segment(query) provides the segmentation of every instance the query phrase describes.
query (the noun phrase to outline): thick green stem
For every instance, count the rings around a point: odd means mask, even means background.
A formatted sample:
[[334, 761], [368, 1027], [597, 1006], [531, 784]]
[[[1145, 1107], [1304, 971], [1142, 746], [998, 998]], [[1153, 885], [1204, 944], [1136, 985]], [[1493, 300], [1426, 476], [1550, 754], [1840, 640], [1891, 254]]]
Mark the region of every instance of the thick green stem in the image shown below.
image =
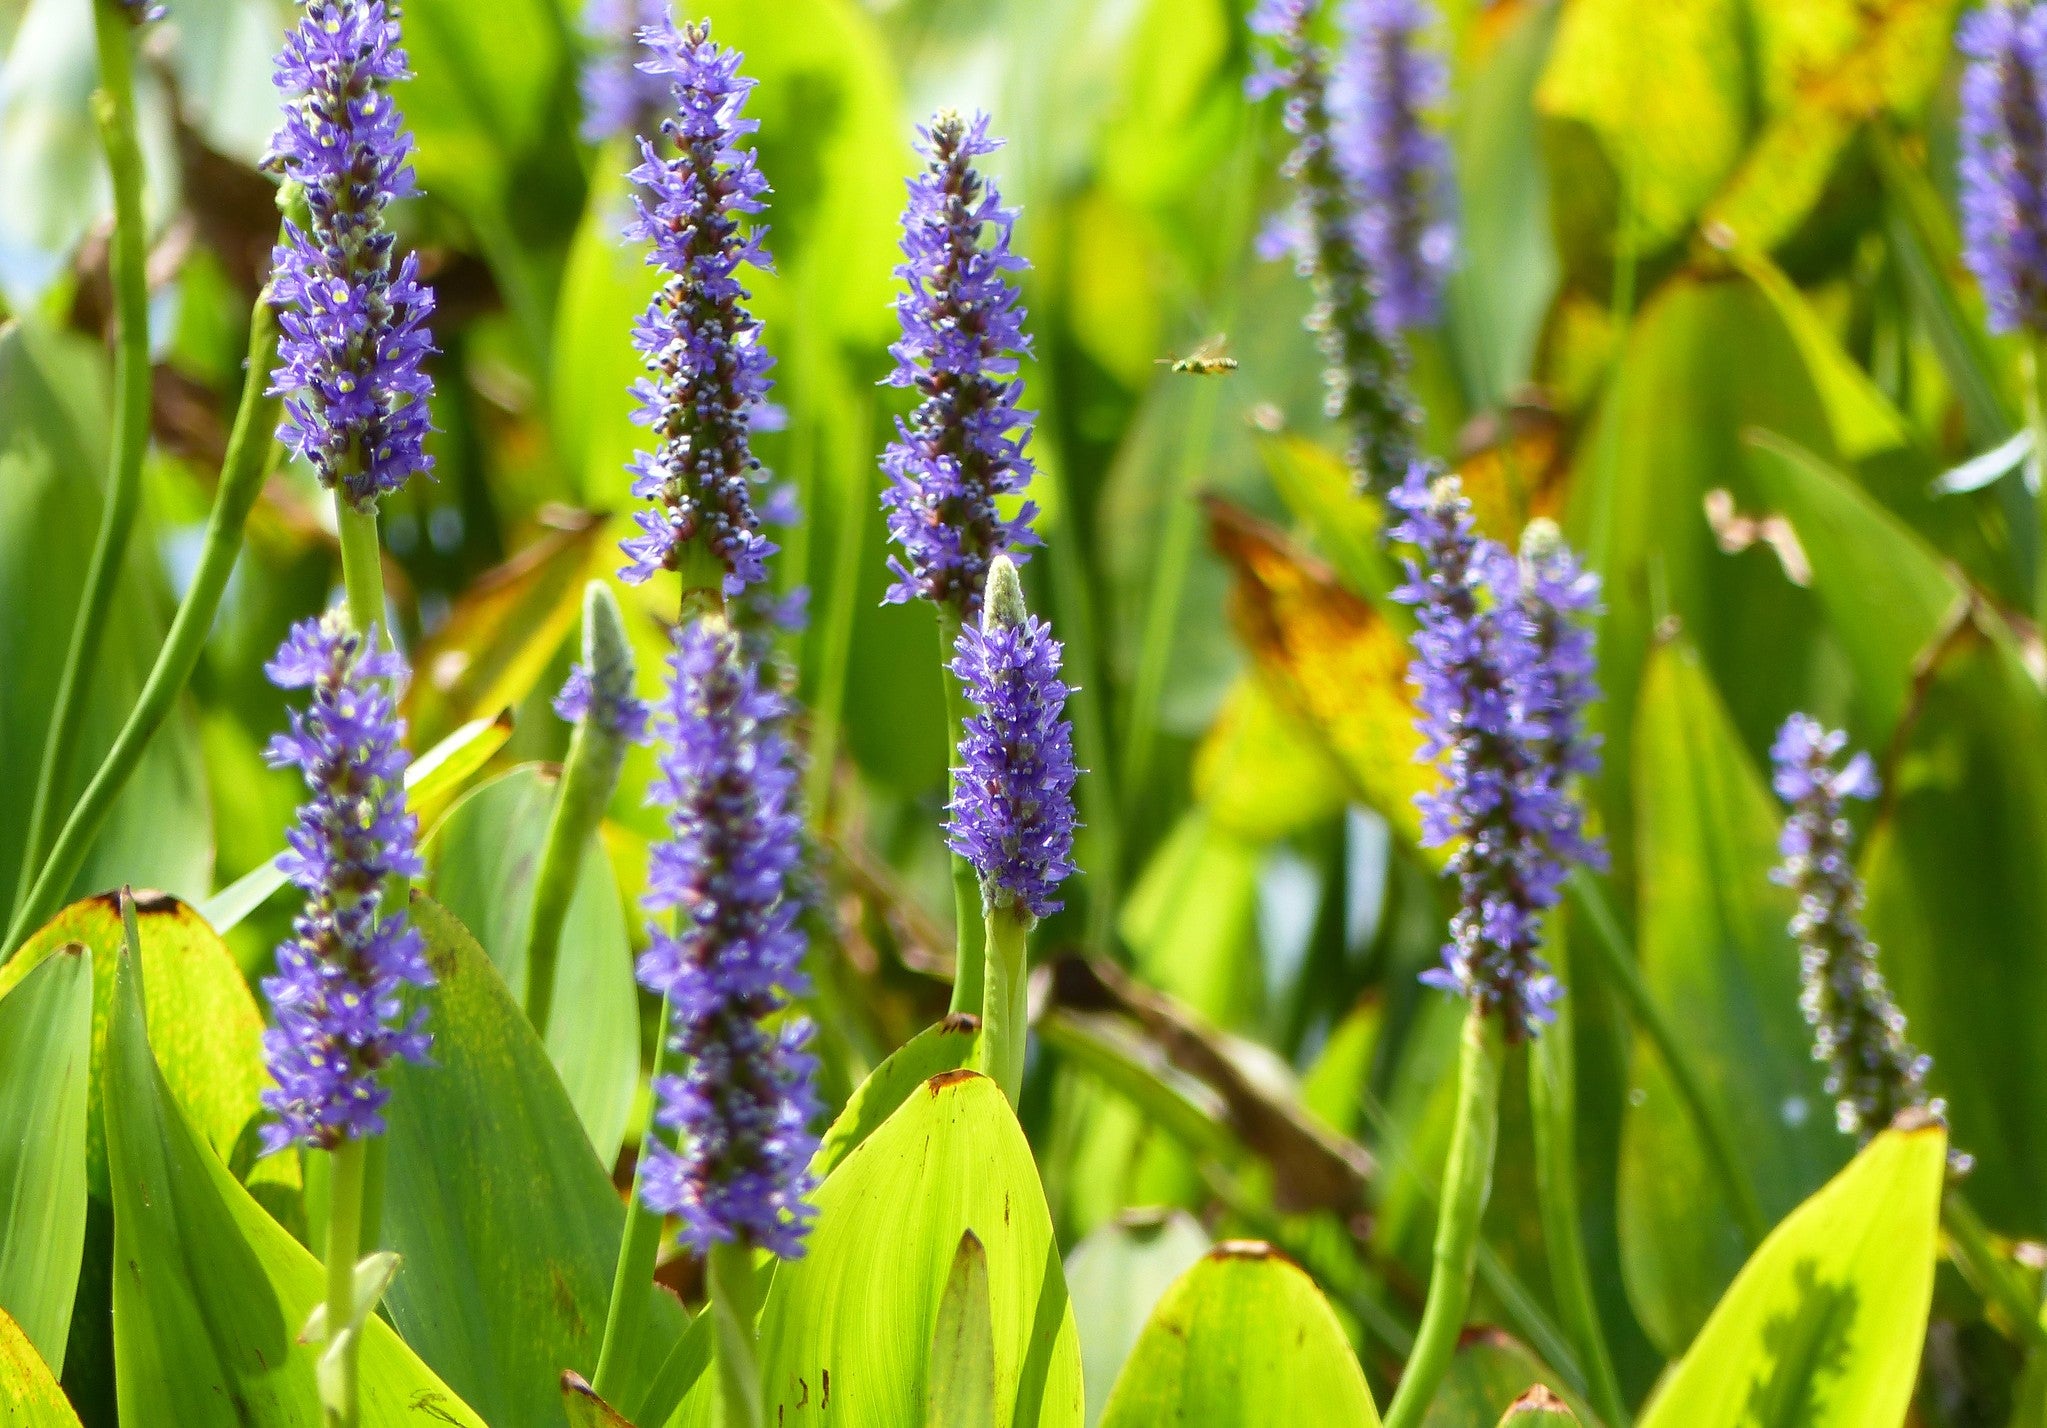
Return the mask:
[[[636, 1357], [661, 1239], [663, 1216], [647, 1207], [643, 1198], [644, 1178], [651, 1158], [644, 1143], [636, 1166], [597, 1365], [591, 1380], [592, 1389], [607, 1402], [621, 1402], [624, 1376]], [[660, 1012], [659, 1032], [652, 1077], [656, 1084], [669, 1073], [673, 1053], [671, 1049], [672, 1006], [664, 997]], [[650, 1121], [645, 1138], [649, 1143], [662, 1137], [662, 1132]]]
[[2043, 1326], [2038, 1296], [2027, 1287], [2023, 1273], [1993, 1246], [1988, 1229], [1957, 1187], [1950, 1186], [1944, 1197], [1942, 1223], [1949, 1241], [1950, 1255], [1969, 1283], [2008, 1323], [1998, 1325], [2021, 1349], [2047, 1349], [2047, 1326]]
[[2027, 350], [2026, 408], [2028, 425], [2032, 438], [2032, 467], [2042, 473], [2041, 488], [2035, 497], [2039, 557], [2035, 565], [2035, 619], [2047, 629], [2047, 335], [2031, 333]]
[[327, 1428], [356, 1428], [358, 1417], [357, 1372], [360, 1334], [354, 1329], [356, 1268], [362, 1246], [362, 1220], [365, 1195], [367, 1144], [351, 1138], [343, 1141], [331, 1151], [326, 1268], [326, 1317], [329, 1366], [321, 1373]]
[[[950, 1011], [978, 1013], [984, 1000], [984, 919], [978, 874], [966, 858], [954, 852], [951, 856], [951, 873], [955, 907], [956, 964]], [[963, 687], [950, 668], [962, 626], [959, 616], [947, 606], [940, 609], [941, 675], [947, 715], [948, 796], [956, 794], [957, 771], [967, 712], [967, 700]]]
[[102, 514], [60, 679], [52, 704], [24, 845], [16, 902], [24, 900], [43, 861], [58, 802], [69, 779], [84, 718], [86, 700], [141, 497], [141, 468], [149, 437], [151, 368], [149, 349], [143, 161], [136, 137], [133, 72], [135, 29], [116, 0], [94, 0], [100, 82], [92, 102], [107, 158], [114, 201], [114, 225], [109, 261], [117, 326], [114, 376], [116, 399], [110, 464]]
[[[374, 625], [381, 626], [385, 620], [385, 601], [376, 510], [358, 509], [337, 487], [335, 501], [349, 623], [357, 632], [366, 632]], [[388, 642], [391, 632], [384, 630], [383, 635]]]
[[1386, 1428], [1416, 1428], [1423, 1420], [1455, 1352], [1469, 1302], [1482, 1221], [1491, 1188], [1504, 1046], [1499, 1024], [1475, 1008], [1467, 1015], [1463, 1034], [1457, 1109], [1444, 1173], [1430, 1285], [1416, 1341], [1384, 1421]]
[[[1529, 1088], [1536, 1157], [1537, 1187], [1554, 1298], [1579, 1355], [1592, 1405], [1608, 1428], [1628, 1428], [1629, 1419], [1598, 1315], [1584, 1244], [1579, 1210], [1575, 1134], [1575, 1067], [1571, 1003], [1568, 997], [1557, 1005], [1557, 1020], [1531, 1043]], [[1565, 947], [1554, 941], [1549, 951], [1559, 979], [1568, 982]]]
[[712, 1246], [705, 1268], [710, 1312], [714, 1317], [714, 1354], [721, 1409], [720, 1428], [760, 1428], [763, 1421], [762, 1374], [755, 1343], [755, 1324], [759, 1309], [759, 1294], [751, 1250], [745, 1243], [723, 1243]]
[[1023, 1079], [1028, 1026], [1027, 996], [1028, 976], [1027, 934], [1030, 922], [1028, 914], [1013, 907], [993, 907], [986, 913], [986, 981], [979, 1049], [981, 1069], [997, 1082], [1013, 1107], [1019, 1102]]
[[1627, 1005], [1631, 1020], [1650, 1038], [1694, 1124], [1695, 1130], [1751, 1249], [1762, 1242], [1768, 1229], [1752, 1186], [1743, 1169], [1733, 1129], [1720, 1102], [1712, 1095], [1686, 1044], [1675, 1034], [1641, 977], [1632, 949], [1598, 882], [1581, 867], [1570, 875], [1569, 889], [1594, 934], [1591, 944], [1602, 953], [1602, 963]]
[[245, 523], [267, 475], [281, 399], [267, 392], [277, 339], [277, 324], [267, 287], [252, 311], [244, 383], [198, 565], [133, 709], [86, 789], [66, 821], [26, 896], [19, 900], [2, 951], [9, 953], [56, 911], [117, 798], [126, 787], [153, 736], [175, 704], [197, 664], [243, 545]]

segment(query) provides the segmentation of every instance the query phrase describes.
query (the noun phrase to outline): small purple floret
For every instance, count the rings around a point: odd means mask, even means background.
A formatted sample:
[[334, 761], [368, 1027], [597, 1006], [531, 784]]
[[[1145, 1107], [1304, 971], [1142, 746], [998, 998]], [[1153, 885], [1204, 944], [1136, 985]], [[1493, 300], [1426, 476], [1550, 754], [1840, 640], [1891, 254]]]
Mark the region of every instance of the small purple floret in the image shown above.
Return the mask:
[[424, 1060], [429, 1048], [424, 1007], [404, 1015], [401, 991], [434, 984], [420, 937], [402, 909], [385, 915], [381, 895], [386, 878], [419, 876], [415, 820], [406, 807], [402, 778], [408, 765], [392, 685], [406, 676], [400, 656], [376, 649], [377, 631], [359, 636], [331, 617], [298, 623], [265, 671], [280, 689], [310, 689], [311, 705], [290, 715], [290, 732], [274, 737], [264, 754], [271, 767], [301, 769], [313, 796], [300, 809], [280, 866], [307, 895], [293, 934], [277, 953], [277, 973], [261, 983], [277, 1022], [264, 1036], [265, 1060], [276, 1085], [261, 1096], [274, 1118], [261, 1128], [266, 1155], [292, 1145], [330, 1149], [343, 1141], [381, 1135], [387, 1090], [378, 1082], [379, 1069], [395, 1060]]
[[715, 1243], [741, 1241], [788, 1258], [800, 1257], [811, 1220], [809, 1162], [818, 1142], [810, 1127], [819, 1114], [808, 1020], [795, 1019], [772, 1031], [762, 1023], [805, 989], [796, 887], [803, 856], [798, 796], [799, 766], [780, 729], [787, 707], [743, 658], [735, 635], [698, 622], [683, 629], [670, 663], [667, 699], [655, 718], [660, 770], [648, 797], [665, 808], [669, 836], [652, 854], [645, 908], [656, 916], [638, 977], [673, 1007], [672, 1046], [689, 1059], [686, 1072], [659, 1080], [657, 1123], [677, 1131], [678, 1150], [650, 1141], [642, 1185], [647, 1206], [682, 1219], [682, 1240], [700, 1254]]
[[2047, 333], [2047, 6], [1995, 3], [1983, 6], [1963, 22], [1957, 39], [1969, 62], [1961, 82], [1961, 138], [1960, 184], [1966, 260], [1986, 296], [1991, 329], [1999, 332], [2022, 328]]
[[653, 133], [669, 103], [670, 87], [664, 76], [646, 71], [639, 65], [638, 35], [647, 29], [658, 29], [669, 16], [669, 0], [587, 0], [581, 28], [591, 48], [578, 81], [585, 112], [580, 132], [587, 142], [598, 143], [619, 135], [641, 136]]
[[650, 713], [647, 704], [633, 695], [628, 680], [615, 687], [604, 687], [593, 675], [589, 665], [577, 661], [572, 666], [564, 686], [553, 702], [555, 713], [566, 722], [577, 723], [588, 717], [627, 742], [640, 743], [646, 740]]

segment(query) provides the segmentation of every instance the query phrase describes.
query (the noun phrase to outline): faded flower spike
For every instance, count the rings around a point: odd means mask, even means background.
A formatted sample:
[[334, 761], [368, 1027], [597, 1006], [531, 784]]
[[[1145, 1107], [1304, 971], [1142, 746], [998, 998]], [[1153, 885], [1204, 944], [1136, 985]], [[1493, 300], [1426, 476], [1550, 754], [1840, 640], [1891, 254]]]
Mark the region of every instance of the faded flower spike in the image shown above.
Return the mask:
[[1007, 275], [1028, 267], [1010, 248], [1016, 211], [1003, 207], [998, 189], [972, 163], [1001, 146], [988, 135], [988, 116], [943, 111], [920, 134], [919, 150], [927, 160], [924, 172], [910, 180], [901, 247], [906, 259], [895, 271], [908, 287], [895, 303], [902, 335], [890, 350], [897, 363], [887, 383], [916, 390], [921, 399], [881, 459], [888, 486], [882, 495], [890, 532], [902, 549], [886, 599], [899, 604], [920, 596], [950, 610], [968, 626], [977, 620], [991, 560], [1005, 552], [1022, 561], [1021, 549], [1040, 543], [1031, 528], [1036, 507], [1026, 500], [1012, 519], [999, 515], [996, 498], [1024, 490], [1034, 471], [1025, 453], [1033, 414], [1019, 410], [1019, 360], [1031, 351], [1017, 288]]
[[275, 1118], [262, 1127], [265, 1154], [293, 1145], [330, 1149], [343, 1141], [383, 1134], [382, 1107], [388, 1095], [376, 1073], [393, 1059], [424, 1060], [429, 1047], [422, 1007], [408, 1017], [401, 1011], [401, 988], [433, 985], [420, 938], [403, 911], [382, 908], [385, 879], [419, 875], [415, 820], [406, 807], [402, 780], [408, 764], [391, 686], [406, 675], [400, 656], [377, 648], [377, 633], [356, 634], [333, 616], [298, 623], [265, 671], [278, 687], [311, 690], [311, 706], [291, 715], [291, 732], [274, 737], [264, 754], [270, 766], [300, 768], [312, 793], [290, 832], [281, 867], [308, 899], [277, 957], [277, 973], [262, 982], [277, 1024], [264, 1035], [265, 1060], [276, 1083], [261, 1098]]
[[1035, 919], [1060, 910], [1056, 889], [1075, 870], [1071, 861], [1075, 818], [1072, 731], [1063, 709], [1070, 690], [1060, 677], [1062, 648], [1045, 623], [1027, 613], [1013, 562], [999, 556], [993, 564], [982, 622], [962, 629], [952, 669], [979, 712], [967, 719], [946, 830], [949, 847], [975, 865], [989, 906], [1019, 909]]
[[582, 31], [591, 48], [578, 82], [585, 113], [580, 131], [586, 141], [597, 143], [619, 135], [644, 135], [652, 132], [669, 104], [670, 84], [660, 73], [649, 72], [639, 64], [638, 35], [649, 29], [658, 29], [668, 18], [670, 7], [666, 0], [589, 0], [583, 14]]
[[1247, 87], [1254, 100], [1276, 92], [1285, 96], [1284, 123], [1297, 141], [1282, 170], [1296, 188], [1295, 209], [1269, 232], [1262, 245], [1269, 257], [1292, 251], [1300, 274], [1311, 279], [1316, 301], [1307, 321], [1325, 356], [1326, 414], [1350, 429], [1348, 463], [1357, 486], [1385, 493], [1403, 476], [1414, 458], [1419, 412], [1406, 387], [1405, 354], [1387, 339], [1374, 310], [1373, 277], [1361, 248], [1358, 222], [1361, 200], [1354, 177], [1368, 167], [1356, 152], [1357, 133], [1338, 133], [1332, 114], [1327, 55], [1306, 33], [1318, 0], [1260, 0], [1249, 22], [1254, 32], [1276, 41], [1278, 57], [1263, 56]]
[[625, 236], [653, 245], [648, 261], [669, 275], [633, 332], [650, 374], [632, 388], [641, 405], [635, 419], [659, 438], [655, 451], [639, 453], [630, 467], [633, 495], [655, 504], [635, 516], [641, 533], [621, 543], [631, 562], [620, 575], [641, 584], [660, 569], [681, 570], [693, 546], [707, 568], [692, 584], [718, 583], [732, 597], [765, 578], [764, 561], [777, 547], [762, 535], [751, 492], [761, 465], [751, 449], [751, 427], [769, 389], [773, 359], [761, 343], [761, 325], [743, 305], [750, 295], [737, 276], [742, 266], [769, 267], [762, 226], [740, 222], [762, 211], [769, 187], [741, 140], [758, 126], [741, 113], [755, 82], [739, 74], [740, 53], [714, 44], [705, 22], [678, 29], [666, 19], [641, 35], [648, 55], [640, 67], [652, 76], [667, 76], [677, 112], [661, 126], [677, 147], [674, 159], [663, 158], [652, 142], [642, 138], [635, 220]]
[[1542, 534], [1533, 542], [1526, 573], [1511, 553], [1476, 533], [1469, 503], [1453, 476], [1434, 481], [1418, 466], [1391, 499], [1403, 517], [1391, 537], [1416, 548], [1396, 598], [1417, 608], [1416, 659], [1410, 668], [1425, 742], [1419, 756], [1443, 765], [1446, 787], [1419, 797], [1426, 845], [1458, 844], [1447, 868], [1459, 881], [1460, 897], [1442, 967], [1423, 974], [1427, 984], [1468, 997], [1485, 1012], [1499, 1011], [1510, 1039], [1531, 1037], [1552, 1019], [1561, 990], [1541, 954], [1542, 916], [1557, 903], [1570, 860], [1596, 857], [1568, 788], [1571, 774], [1588, 765], [1593, 752], [1580, 723], [1590, 693], [1590, 651], [1575, 624], [1596, 602], [1596, 588]]
[[364, 512], [434, 463], [424, 452], [432, 384], [420, 364], [434, 350], [425, 323], [435, 308], [430, 290], [418, 282], [414, 254], [393, 266], [394, 237], [384, 224], [387, 205], [414, 192], [411, 143], [388, 88], [409, 75], [394, 10], [376, 0], [301, 0], [303, 14], [275, 64], [275, 82], [285, 104], [266, 164], [303, 188], [310, 217], [305, 230], [290, 222], [272, 260], [282, 335], [272, 389], [286, 398], [280, 440], [311, 463], [322, 482]]
[[2047, 9], [2035, 4], [1992, 3], [1983, 7], [1963, 21], [1958, 42], [1969, 63], [1961, 83], [1962, 155], [1960, 181], [1966, 260], [1984, 292], [1992, 330], [2006, 331], [2022, 327], [2047, 333]]
[[1774, 789], [1790, 808], [1779, 843], [1783, 861], [1771, 876], [1796, 894], [1799, 904], [1789, 927], [1800, 948], [1804, 988], [1800, 1005], [1814, 1033], [1814, 1058], [1827, 1066], [1826, 1090], [1836, 1098], [1837, 1126], [1865, 1142], [1906, 1109], [1922, 1109], [1944, 1121], [1944, 1103], [1929, 1097], [1926, 1082], [1932, 1061], [1906, 1041], [1906, 1019], [1895, 1005], [1877, 964], [1878, 950], [1858, 921], [1865, 895], [1852, 861], [1851, 829], [1844, 812], [1846, 800], [1873, 798], [1879, 786], [1868, 755], [1859, 753], [1837, 768], [1834, 761], [1846, 746], [1846, 736], [1801, 713], [1790, 716], [1772, 747]]
[[653, 914], [675, 914], [673, 929], [657, 916], [638, 976], [673, 1007], [672, 1046], [690, 1059], [687, 1071], [660, 1079], [658, 1122], [679, 1132], [676, 1151], [651, 1139], [641, 1193], [648, 1208], [682, 1218], [682, 1240], [700, 1253], [719, 1243], [742, 1242], [788, 1258], [800, 1256], [811, 1219], [809, 1161], [818, 1141], [809, 1128], [819, 1111], [806, 1019], [770, 1031], [762, 1022], [804, 989], [794, 881], [802, 860], [797, 764], [779, 731], [785, 704], [742, 658], [736, 635], [709, 621], [685, 626], [670, 663], [667, 699], [655, 720], [660, 770], [649, 797], [666, 808], [669, 839], [653, 851], [644, 906]]
[[1426, 113], [1442, 102], [1447, 87], [1444, 62], [1420, 43], [1434, 18], [1426, 0], [1346, 0], [1338, 16], [1345, 36], [1332, 78], [1329, 101], [1336, 118], [1336, 152], [1360, 198], [1355, 231], [1372, 287], [1374, 317], [1388, 339], [1437, 321], [1444, 282], [1455, 256], [1456, 234], [1449, 215], [1449, 145], [1427, 125]]

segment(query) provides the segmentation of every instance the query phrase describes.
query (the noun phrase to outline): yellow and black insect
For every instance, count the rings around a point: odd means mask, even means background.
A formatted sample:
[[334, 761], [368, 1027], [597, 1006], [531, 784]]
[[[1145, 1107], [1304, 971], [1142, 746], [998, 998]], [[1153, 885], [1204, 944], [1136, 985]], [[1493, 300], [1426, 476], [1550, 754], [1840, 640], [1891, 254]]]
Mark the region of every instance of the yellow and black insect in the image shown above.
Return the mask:
[[1156, 359], [1159, 365], [1168, 365], [1173, 373], [1207, 376], [1225, 375], [1238, 370], [1239, 362], [1227, 354], [1227, 338], [1220, 334], [1203, 342], [1190, 352], [1181, 357]]

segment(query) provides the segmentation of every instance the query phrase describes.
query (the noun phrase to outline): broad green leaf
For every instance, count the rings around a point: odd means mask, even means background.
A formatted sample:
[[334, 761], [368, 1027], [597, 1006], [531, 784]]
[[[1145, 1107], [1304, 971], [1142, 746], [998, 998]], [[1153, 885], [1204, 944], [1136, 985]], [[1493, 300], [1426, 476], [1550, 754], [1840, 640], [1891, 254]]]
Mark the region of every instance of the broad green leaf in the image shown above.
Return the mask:
[[1904, 420], [1785, 273], [1760, 252], [1744, 245], [1733, 250], [1732, 260], [1770, 302], [1797, 347], [1825, 409], [1837, 449], [1846, 459], [1857, 460], [1904, 445], [1909, 438]]
[[1947, 1142], [1940, 1127], [1932, 1125], [1880, 1134], [1849, 1166], [1787, 1218], [1749, 1261], [1641, 1420], [1642, 1428], [1855, 1428], [1903, 1422], [1910, 1406], [1932, 1293]]
[[53, 1374], [20, 1327], [4, 1310], [0, 1310], [0, 1419], [11, 1428], [78, 1428], [78, 1419]]
[[[136, 970], [124, 954], [118, 961], [106, 1053], [108, 1155], [113, 1177], [115, 1263], [113, 1311], [117, 1392], [123, 1423], [173, 1423], [184, 1428], [319, 1428], [322, 1419], [315, 1379], [319, 1347], [299, 1344], [296, 1336], [325, 1289], [324, 1267], [239, 1186], [190, 1122], [153, 1058]], [[438, 1422], [484, 1428], [484, 1424], [430, 1371], [380, 1318], [366, 1322], [361, 1351], [361, 1405], [364, 1428], [411, 1428], [427, 1416]]]
[[[1523, 1344], [1498, 1329], [1480, 1327], [1467, 1329], [1447, 1375], [1423, 1422], [1425, 1428], [1490, 1428], [1497, 1422], [1517, 1428], [1547, 1428], [1545, 1420], [1514, 1417], [1514, 1405], [1535, 1389], [1554, 1397], [1565, 1388], [1560, 1378]], [[1564, 1407], [1563, 1423], [1577, 1422]]]
[[1336, 1316], [1308, 1276], [1263, 1243], [1231, 1240], [1213, 1248], [1169, 1290], [1153, 1314], [1114, 1387], [1102, 1419], [1103, 1428], [1146, 1428], [1165, 1423], [1213, 1423], [1248, 1428], [1322, 1422], [1375, 1427], [1380, 1422], [1361, 1370]]
[[[636, 982], [624, 910], [609, 854], [594, 833], [587, 846], [562, 933], [547, 1047], [602, 1165], [613, 1165], [623, 1142], [639, 1071], [639, 1014]], [[426, 846], [430, 894], [476, 936], [520, 1006], [530, 999], [525, 955], [534, 884], [559, 779], [550, 769], [525, 764], [471, 791], [452, 810]]]
[[[1680, 1027], [1710, 1093], [1721, 1098], [1765, 1224], [1787, 1212], [1845, 1159], [1799, 1007], [1799, 957], [1788, 931], [1793, 898], [1770, 881], [1780, 820], [1772, 797], [1736, 740], [1716, 691], [1695, 653], [1682, 642], [1661, 646], [1652, 657], [1642, 696], [1635, 749], [1640, 847], [1639, 953], [1645, 982], [1667, 1018]], [[1653, 1047], [1636, 1040], [1622, 1138], [1618, 1211], [1624, 1280], [1642, 1326], [1667, 1355], [1681, 1352], [1739, 1267], [1748, 1248], [1688, 1114]]]
[[822, 1139], [811, 1164], [811, 1173], [822, 1181], [897, 1110], [912, 1093], [933, 1077], [966, 1066], [980, 1029], [978, 1018], [966, 1015], [951, 1015], [922, 1031], [883, 1060], [857, 1087]]
[[1248, 675], [1238, 677], [1196, 751], [1193, 770], [1195, 796], [1207, 809], [1218, 828], [1251, 842], [1265, 843], [1313, 825], [1338, 813], [1343, 807], [1343, 778], [1318, 737], [1274, 699], [1261, 679]]
[[625, 1418], [598, 1396], [585, 1380], [575, 1373], [565, 1371], [561, 1377], [561, 1391], [569, 1428], [632, 1428]]
[[[759, 1322], [768, 1422], [796, 1423], [825, 1412], [846, 1428], [897, 1428], [922, 1421], [930, 1380], [929, 1351], [941, 1301], [962, 1233], [971, 1230], [986, 1249], [993, 1332], [997, 1425], [1078, 1428], [1083, 1412], [1079, 1347], [1049, 1218], [1028, 1144], [995, 1083], [973, 1072], [955, 1071], [931, 1079], [839, 1166], [814, 1197], [819, 1216], [801, 1259], [780, 1265]], [[683, 1409], [682, 1422], [708, 1423], [709, 1395], [702, 1383]]]
[[1345, 587], [1355, 595], [1381, 604], [1400, 581], [1399, 568], [1382, 543], [1384, 509], [1376, 499], [1357, 495], [1347, 468], [1334, 451], [1301, 436], [1284, 433], [1259, 439], [1258, 450], [1272, 484]]
[[923, 1420], [927, 1428], [994, 1428], [996, 1375], [986, 1250], [971, 1229], [963, 1232], [940, 1302], [928, 1360], [928, 1386]]
[[1180, 1210], [1128, 1212], [1092, 1231], [1066, 1256], [1065, 1271], [1081, 1344], [1089, 1426], [1099, 1422], [1114, 1384], [1159, 1300], [1211, 1247], [1209, 1236], [1191, 1216]]
[[1969, 1196], [1991, 1223], [2008, 1234], [2047, 1234], [2047, 1047], [2033, 1031], [2047, 1015], [2047, 708], [1997, 617], [1979, 609], [1960, 622], [1931, 659], [1890, 765], [1884, 810], [1864, 856], [1869, 901], [1866, 920], [1915, 1045], [1933, 1057], [1932, 1086], [1950, 1104], [1955, 1142], [1978, 1158]]
[[61, 1375], [86, 1229], [86, 1131], [93, 1020], [93, 963], [88, 950], [75, 942], [46, 957], [0, 1001], [0, 1307], [55, 1374]]
[[1257, 930], [1257, 872], [1263, 856], [1261, 847], [1222, 829], [1203, 809], [1190, 810], [1164, 841], [1123, 905], [1120, 930], [1152, 985], [1183, 1002], [1213, 1024], [1236, 1030], [1255, 1025], [1263, 989]]
[[[409, 1344], [496, 1428], [559, 1424], [562, 1370], [594, 1370], [625, 1211], [544, 1049], [483, 949], [444, 907], [418, 894], [411, 907], [438, 984], [422, 998], [433, 1043], [432, 1064], [392, 1066], [382, 1243], [405, 1262], [384, 1303]], [[649, 1355], [658, 1357], [680, 1333], [682, 1314], [673, 1297], [650, 1285]]]

